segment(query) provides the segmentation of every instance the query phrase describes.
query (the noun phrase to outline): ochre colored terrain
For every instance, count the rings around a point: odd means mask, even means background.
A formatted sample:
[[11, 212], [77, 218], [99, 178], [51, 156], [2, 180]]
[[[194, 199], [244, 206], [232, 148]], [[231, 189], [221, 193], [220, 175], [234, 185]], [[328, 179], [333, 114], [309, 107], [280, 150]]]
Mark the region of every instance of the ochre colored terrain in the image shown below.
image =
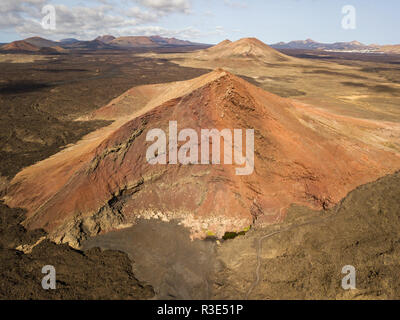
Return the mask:
[[[203, 237], [210, 233], [222, 236], [225, 232], [242, 230], [255, 222], [269, 224], [282, 220], [288, 207], [294, 203], [315, 209], [328, 208], [339, 202], [346, 194], [358, 186], [375, 180], [400, 168], [400, 156], [391, 145], [400, 138], [400, 126], [395, 123], [364, 120], [333, 114], [325, 110], [271, 94], [223, 70], [219, 69], [196, 79], [168, 84], [134, 88], [93, 114], [94, 118], [116, 119], [113, 124], [90, 134], [78, 143], [47, 159], [23, 170], [14, 178], [8, 188], [5, 200], [9, 206], [26, 208], [28, 213], [24, 225], [29, 229], [44, 228], [56, 242], [67, 242], [76, 247], [85, 238], [134, 224], [138, 218], [179, 219], [192, 230], [192, 236]], [[146, 150], [152, 144], [146, 141], [146, 134], [151, 129], [160, 128], [168, 132], [168, 121], [178, 121], [178, 129], [191, 128], [200, 133], [200, 129], [255, 129], [255, 171], [250, 176], [236, 176], [234, 165], [150, 165], [146, 160]]]
[[[290, 98], [325, 109], [330, 112], [342, 115], [366, 119], [399, 122], [400, 114], [398, 106], [400, 102], [400, 86], [398, 78], [399, 71], [394, 66], [398, 64], [397, 58], [390, 58], [385, 55], [373, 55], [374, 63], [357, 61], [357, 59], [370, 59], [361, 54], [348, 62], [337, 60], [322, 51], [312, 51], [312, 54], [289, 56], [270, 47], [261, 41], [253, 38], [245, 38], [234, 42], [226, 40], [215, 46], [207, 49], [184, 53], [158, 54], [142, 54], [147, 57], [167, 59], [171, 62], [187, 67], [212, 69], [221, 68], [234, 74], [243, 77], [265, 90], [283, 97]], [[392, 59], [396, 63], [388, 64], [378, 62], [386, 59]], [[311, 59], [303, 59], [304, 56]]]
[[196, 59], [212, 60], [217, 63], [219, 61], [227, 59], [232, 60], [236, 58], [241, 60], [246, 59], [252, 59], [255, 63], [257, 59], [270, 63], [279, 62], [297, 62], [297, 58], [290, 57], [270, 47], [261, 41], [255, 38], [244, 38], [234, 42], [226, 40], [210, 48], [198, 51], [190, 54]]

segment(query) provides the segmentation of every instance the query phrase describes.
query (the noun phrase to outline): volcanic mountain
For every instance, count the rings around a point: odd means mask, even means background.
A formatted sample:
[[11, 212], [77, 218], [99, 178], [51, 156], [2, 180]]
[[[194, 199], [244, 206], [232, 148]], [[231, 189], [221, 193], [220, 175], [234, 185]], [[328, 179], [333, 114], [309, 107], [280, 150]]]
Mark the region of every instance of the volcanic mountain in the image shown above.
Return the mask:
[[29, 43], [35, 46], [40, 48], [47, 47], [53, 47], [61, 45], [59, 44], [61, 43], [57, 42], [39, 37], [32, 37], [24, 39], [24, 41]]
[[107, 44], [111, 43], [112, 41], [116, 39], [114, 36], [110, 35], [102, 35], [104, 36], [99, 36], [94, 40], [97, 40]]
[[166, 38], [159, 36], [150, 36], [150, 39], [159, 44], [159, 45], [170, 46], [187, 46], [194, 45], [197, 44], [189, 41], [183, 40], [182, 40], [175, 38]]
[[80, 40], [73, 38], [64, 38], [66, 39], [62, 39], [59, 41], [61, 45], [70, 45], [75, 43], [80, 42]]
[[72, 43], [73, 44], [64, 45], [65, 48], [72, 49], [94, 50], [111, 49], [115, 48], [112, 45], [105, 43], [102, 41], [95, 39], [96, 40], [86, 41], [80, 41]]
[[[97, 39], [111, 45], [118, 47], [127, 48], [146, 47], [150, 47], [181, 46], [186, 46], [197, 45], [189, 41], [181, 40], [174, 38], [166, 38], [158, 36], [128, 36], [111, 39], [111, 36], [104, 36]], [[106, 41], [103, 40], [106, 39]]]
[[234, 42], [229, 40], [225, 40], [213, 47], [194, 53], [195, 57], [207, 60], [241, 59], [245, 58], [256, 59], [271, 62], [279, 62], [296, 60], [295, 58], [287, 56], [270, 47], [261, 41], [255, 38], [244, 38]]
[[153, 40], [148, 37], [144, 36], [128, 36], [124, 37], [120, 37], [115, 39], [108, 43], [115, 46], [124, 47], [154, 47], [158, 45], [153, 41]]
[[3, 45], [0, 49], [5, 51], [9, 51], [28, 52], [35, 52], [40, 50], [40, 48], [23, 40], [18, 40], [20, 41], [16, 41]]
[[0, 48], [2, 50], [8, 51], [23, 52], [38, 52], [46, 54], [57, 53], [61, 53], [67, 51], [61, 47], [60, 43], [42, 38], [38, 37], [32, 37], [24, 40], [15, 41], [8, 44], [4, 45]]
[[[166, 221], [177, 219], [191, 230], [193, 237], [203, 237], [211, 233], [221, 237], [226, 231], [240, 231], [255, 223], [272, 223], [283, 219], [287, 208], [294, 203], [317, 209], [330, 207], [338, 202], [350, 191], [360, 185], [377, 179], [400, 168], [400, 154], [392, 147], [400, 136], [400, 126], [394, 123], [363, 120], [336, 115], [315, 107], [303, 104], [271, 94], [226, 71], [219, 69], [195, 79], [187, 81], [133, 88], [90, 117], [116, 119], [111, 125], [90, 134], [78, 143], [45, 160], [23, 170], [12, 180], [4, 199], [9, 206], [26, 208], [27, 214], [24, 224], [28, 229], [44, 228], [56, 242], [67, 242], [76, 247], [86, 238], [134, 224], [140, 218], [154, 218]], [[176, 121], [179, 130], [190, 128], [200, 137], [202, 129], [254, 130], [254, 172], [249, 175], [237, 175], [237, 164], [174, 164], [171, 160], [165, 164], [151, 164], [146, 159], [146, 153], [152, 144], [146, 137], [152, 129], [160, 129], [170, 136], [170, 121]], [[178, 147], [186, 156], [184, 136]], [[243, 145], [245, 151], [248, 146], [247, 140]]]

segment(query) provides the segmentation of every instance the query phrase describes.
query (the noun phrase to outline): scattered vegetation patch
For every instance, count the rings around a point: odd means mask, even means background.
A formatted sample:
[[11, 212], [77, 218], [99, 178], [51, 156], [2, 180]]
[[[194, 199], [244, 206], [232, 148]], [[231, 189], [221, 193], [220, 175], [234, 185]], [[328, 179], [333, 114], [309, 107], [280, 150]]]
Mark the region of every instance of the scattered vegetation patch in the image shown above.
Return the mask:
[[363, 88], [367, 87], [367, 85], [363, 83], [349, 82], [342, 82], [343, 85], [355, 87], [365, 87]]
[[344, 73], [333, 71], [325, 70], [315, 69], [311, 71], [304, 71], [304, 73], [308, 73], [319, 74], [335, 76], [345, 77], [357, 79], [361, 79], [365, 80], [368, 78], [356, 74]]
[[244, 236], [251, 228], [251, 226], [247, 227], [243, 230], [239, 232], [226, 232], [224, 236], [223, 235], [223, 240], [230, 240], [235, 238], [239, 236]]
[[369, 86], [367, 84], [354, 82], [342, 82], [343, 85], [350, 86], [354, 87], [367, 88], [374, 91], [378, 93], [385, 93], [390, 94], [394, 96], [398, 96], [400, 94], [400, 90], [399, 90], [396, 88], [389, 86], [385, 85], [381, 85]]
[[46, 83], [30, 81], [14, 81], [0, 87], [0, 94], [16, 94], [20, 93], [31, 92], [39, 90], [50, 87], [52, 86]]

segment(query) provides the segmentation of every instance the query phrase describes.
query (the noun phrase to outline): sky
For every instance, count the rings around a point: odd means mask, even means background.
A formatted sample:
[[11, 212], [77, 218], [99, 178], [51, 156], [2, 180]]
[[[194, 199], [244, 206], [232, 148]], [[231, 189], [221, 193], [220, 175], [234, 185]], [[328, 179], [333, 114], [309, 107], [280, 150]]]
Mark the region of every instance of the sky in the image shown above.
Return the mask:
[[[82, 40], [91, 40], [99, 35], [110, 34], [117, 36], [140, 35], [159, 35], [205, 43], [214, 44], [226, 39], [235, 40], [246, 37], [255, 37], [269, 44], [284, 41], [311, 39], [326, 43], [357, 40], [366, 44], [400, 44], [400, 0], [215, 0], [45, 0], [0, 0], [0, 42], [9, 42], [32, 36], [40, 36], [54, 40], [69, 38], [76, 38]], [[347, 5], [355, 7], [355, 29], [343, 29], [342, 24], [343, 16], [342, 8]], [[55, 10], [55, 30], [44, 29], [41, 23], [48, 12], [41, 9], [50, 4]]]

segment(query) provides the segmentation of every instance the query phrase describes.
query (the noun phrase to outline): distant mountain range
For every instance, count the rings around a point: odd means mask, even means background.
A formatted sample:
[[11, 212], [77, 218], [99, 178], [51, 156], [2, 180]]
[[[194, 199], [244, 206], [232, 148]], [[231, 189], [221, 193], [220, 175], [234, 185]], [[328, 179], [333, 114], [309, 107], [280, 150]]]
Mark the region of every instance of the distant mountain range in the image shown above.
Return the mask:
[[350, 52], [373, 53], [400, 53], [400, 45], [385, 45], [381, 46], [375, 44], [367, 45], [357, 41], [346, 42], [326, 43], [320, 43], [310, 39], [304, 40], [299, 40], [288, 42], [279, 42], [270, 46], [276, 49], [292, 49], [315, 50], [331, 51], [342, 52]]
[[111, 35], [104, 35], [89, 41], [83, 41], [72, 38], [63, 39], [59, 41], [54, 41], [38, 37], [33, 37], [22, 40], [15, 41], [10, 43], [1, 45], [0, 48], [1, 51], [26, 52], [37, 52], [44, 51], [65, 52], [70, 49], [85, 49], [89, 50], [106, 49], [118, 49], [141, 48], [149, 48], [172, 47], [205, 45], [203, 44], [172, 38], [166, 38], [158, 36], [133, 36], [119, 37], [117, 38]]
[[189, 41], [181, 40], [174, 38], [166, 38], [158, 36], [129, 36], [116, 38], [111, 35], [103, 35], [105, 36], [100, 36], [95, 39], [96, 40], [111, 46], [127, 48], [138, 47], [153, 47], [176, 46], [184, 46], [199, 45], [199, 43], [194, 43]]
[[[39, 37], [32, 37], [5, 44], [0, 44], [0, 51], [17, 52], [63, 53], [69, 50], [88, 50], [111, 49], [151, 48], [161, 48], [191, 46], [209, 46], [205, 44], [198, 43], [172, 38], [167, 38], [159, 36], [135, 36], [115, 37], [111, 35], [102, 35], [92, 40], [84, 41], [72, 38], [63, 39], [59, 41], [54, 41]], [[393, 53], [400, 54], [400, 45], [366, 45], [357, 41], [329, 43], [323, 43], [317, 42], [311, 39], [286, 42], [280, 42], [269, 46], [275, 49], [291, 49], [316, 50], [342, 52], [379, 53]]]
[[65, 45], [76, 43], [81, 41], [80, 40], [73, 38], [67, 38], [65, 39], [60, 40], [60, 44], [61, 43]]

